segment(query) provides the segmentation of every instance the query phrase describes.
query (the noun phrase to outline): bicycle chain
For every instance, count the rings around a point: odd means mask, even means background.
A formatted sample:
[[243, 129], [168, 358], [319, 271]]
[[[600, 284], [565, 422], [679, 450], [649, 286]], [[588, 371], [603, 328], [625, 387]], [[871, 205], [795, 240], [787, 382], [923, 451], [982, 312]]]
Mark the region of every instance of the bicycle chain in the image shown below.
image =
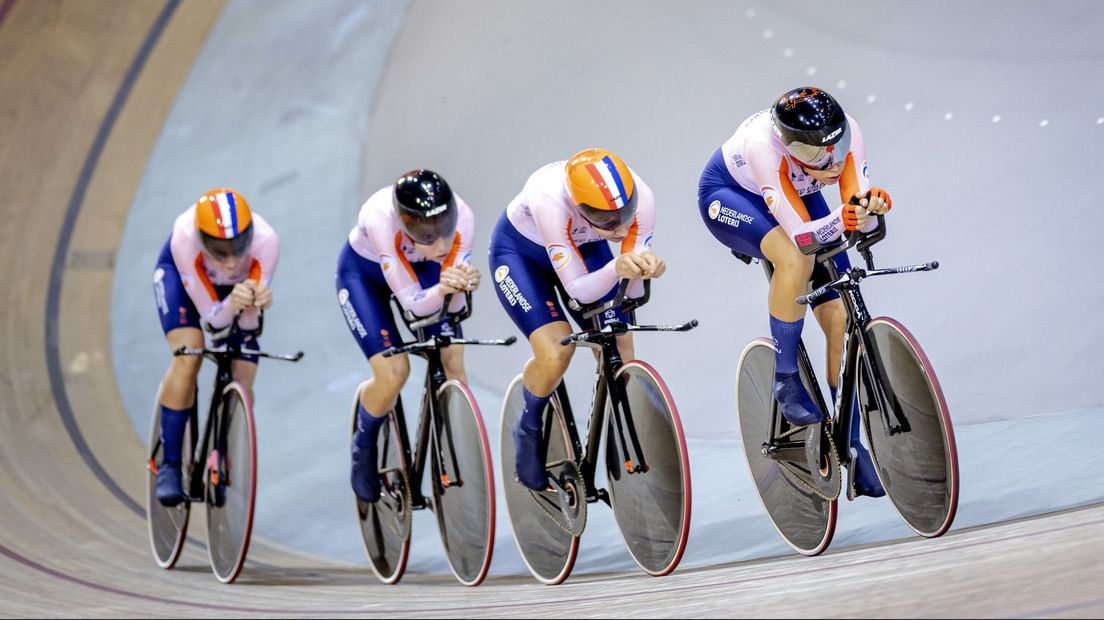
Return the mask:
[[[571, 532], [546, 506], [542, 495], [529, 489], [533, 499], [547, 516], [562, 530], [571, 537], [577, 536]], [[570, 461], [570, 466], [573, 470], [574, 480], [576, 487], [576, 501], [586, 502], [587, 490], [581, 472], [576, 463]]]
[[[790, 480], [795, 480], [815, 495], [826, 501], [832, 502], [838, 499], [841, 488], [839, 483], [832, 498], [822, 493], [812, 484], [804, 479], [805, 473], [787, 461], [779, 460], [777, 462], [780, 467], [791, 474]], [[830, 450], [834, 453], [836, 449], [835, 445], [830, 433], [824, 433], [828, 441]], [[842, 473], [841, 471], [836, 481], [841, 484]], [[809, 475], [813, 475], [810, 471]]]

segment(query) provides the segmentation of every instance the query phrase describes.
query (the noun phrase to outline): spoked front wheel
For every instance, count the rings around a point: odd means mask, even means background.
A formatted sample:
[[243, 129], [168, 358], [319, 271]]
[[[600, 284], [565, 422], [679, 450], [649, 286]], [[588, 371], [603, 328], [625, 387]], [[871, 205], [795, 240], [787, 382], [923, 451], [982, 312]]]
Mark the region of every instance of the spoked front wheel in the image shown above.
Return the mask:
[[207, 505], [208, 549], [213, 572], [220, 581], [230, 584], [238, 577], [245, 561], [250, 541], [255, 504], [257, 476], [256, 433], [251, 403], [243, 387], [238, 382], [232, 382], [224, 389], [215, 424], [215, 441], [206, 464], [205, 492]]
[[562, 504], [556, 500], [561, 493], [534, 493], [516, 480], [515, 455], [512, 427], [524, 408], [522, 375], [518, 375], [510, 385], [504, 400], [501, 418], [501, 463], [507, 509], [517, 545], [524, 561], [535, 578], [547, 585], [561, 584], [570, 574], [578, 552], [579, 535], [585, 523], [586, 511], [585, 489], [574, 465], [575, 455], [557, 395], [552, 396], [544, 416], [554, 415], [548, 439], [548, 448], [545, 461], [572, 497]]
[[[802, 473], [799, 467], [807, 467], [804, 445], [792, 452], [793, 460], [786, 462], [766, 457], [764, 450], [771, 433], [772, 410], [776, 407], [772, 389], [775, 365], [775, 351], [772, 342], [766, 339], [755, 339], [741, 353], [736, 382], [737, 413], [745, 456], [759, 497], [773, 525], [789, 546], [799, 553], [809, 556], [818, 555], [827, 548], [833, 537], [837, 513], [837, 500], [827, 500], [817, 494], [808, 472]], [[804, 433], [818, 432], [820, 424], [792, 432], [779, 411], [775, 419], [774, 434], [778, 442], [804, 442]], [[808, 390], [812, 387], [810, 379], [802, 369], [802, 377]]]
[[493, 552], [495, 528], [495, 501], [493, 471], [489, 442], [477, 403], [467, 386], [455, 380], [449, 380], [438, 390], [439, 417], [431, 456], [435, 513], [450, 567], [458, 580], [465, 585], [476, 586], [486, 578]]
[[[165, 569], [172, 569], [181, 554], [185, 542], [190, 513], [190, 501], [186, 500], [175, 506], [165, 507], [156, 499], [156, 476], [161, 463], [163, 451], [160, 440], [160, 388], [159, 388], [152, 421], [148, 445], [156, 448], [152, 449], [147, 465], [147, 481], [146, 510], [151, 550], [158, 565]], [[185, 428], [182, 455], [183, 488], [187, 494], [190, 485], [190, 474], [193, 455], [192, 428], [190, 419]]]
[[[373, 571], [384, 584], [396, 584], [404, 573], [409, 554], [412, 525], [412, 501], [407, 474], [408, 465], [396, 415], [391, 411], [379, 431], [377, 438], [378, 463], [381, 481], [381, 496], [375, 503], [362, 502], [354, 495], [362, 538]], [[352, 410], [352, 429], [355, 433], [357, 421], [357, 407], [362, 384], [354, 398]], [[401, 400], [396, 406], [401, 408]]]
[[[949, 529], [956, 513], [959, 488], [958, 459], [953, 429], [946, 403], [937, 378], [928, 359], [913, 336], [899, 323], [887, 317], [878, 317], [869, 323], [867, 330], [875, 349], [863, 357], [859, 375], [859, 395], [861, 411], [871, 443], [871, 451], [879, 477], [893, 505], [909, 526], [922, 537], [938, 537]], [[877, 399], [872, 388], [867, 360], [874, 360], [881, 376], [890, 389], [881, 391], [885, 398]], [[884, 417], [877, 404], [882, 399], [888, 408]]]
[[687, 544], [691, 510], [691, 488], [689, 458], [680, 418], [669, 391], [659, 375], [651, 366], [637, 360], [622, 365], [615, 376], [624, 392], [627, 406], [626, 415], [621, 419], [615, 418], [612, 398], [606, 403], [606, 464], [611, 506], [631, 556], [641, 569], [654, 577], [669, 574], [678, 565]]

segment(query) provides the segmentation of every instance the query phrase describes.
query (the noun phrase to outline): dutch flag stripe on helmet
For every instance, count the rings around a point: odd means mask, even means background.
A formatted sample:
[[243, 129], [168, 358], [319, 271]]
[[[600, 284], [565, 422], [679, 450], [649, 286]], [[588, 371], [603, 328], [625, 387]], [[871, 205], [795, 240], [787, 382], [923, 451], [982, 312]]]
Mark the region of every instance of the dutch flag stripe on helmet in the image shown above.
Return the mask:
[[[607, 202], [607, 209], [612, 210], [620, 208], [626, 204], [627, 198], [623, 183], [613, 161], [607, 156], [599, 162], [588, 164], [586, 168], [601, 190]], [[612, 191], [615, 187], [618, 194], [614, 195]]]
[[225, 192], [221, 192], [217, 194], [216, 207], [218, 211], [217, 221], [221, 224], [223, 238], [232, 238], [238, 234], [236, 211], [232, 194]]

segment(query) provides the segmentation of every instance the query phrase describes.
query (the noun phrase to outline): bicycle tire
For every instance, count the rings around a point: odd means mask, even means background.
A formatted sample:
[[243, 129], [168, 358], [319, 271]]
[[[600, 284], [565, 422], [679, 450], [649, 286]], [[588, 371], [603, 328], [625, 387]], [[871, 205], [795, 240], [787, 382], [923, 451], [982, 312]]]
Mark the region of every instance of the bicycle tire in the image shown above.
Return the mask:
[[957, 510], [959, 487], [958, 459], [953, 427], [945, 399], [931, 363], [915, 339], [902, 324], [889, 317], [877, 317], [865, 329], [876, 346], [865, 355], [876, 355], [898, 403], [895, 414], [903, 416], [912, 429], [908, 432], [889, 435], [880, 414], [868, 415], [871, 404], [865, 388], [866, 372], [858, 373], [860, 407], [878, 476], [891, 502], [904, 521], [920, 536], [931, 538], [940, 536], [950, 528]]
[[[680, 418], [670, 391], [654, 368], [642, 361], [631, 361], [621, 367], [615, 376], [624, 389], [629, 406], [628, 416], [632, 420], [648, 469], [630, 474], [624, 460], [620, 437], [613, 415], [613, 402], [606, 401], [606, 463], [610, 502], [620, 532], [633, 559], [642, 570], [652, 576], [666, 576], [676, 568], [685, 550], [689, 534], [692, 499], [689, 456]], [[631, 438], [625, 440], [632, 446]]]
[[236, 382], [232, 382], [223, 389], [216, 423], [223, 425], [226, 468], [226, 479], [221, 478], [218, 473], [219, 445], [213, 445], [208, 455], [205, 472], [208, 540], [208, 553], [213, 573], [222, 583], [231, 583], [236, 580], [244, 566], [251, 538], [256, 499], [257, 469], [256, 431], [251, 402], [245, 388]]
[[[503, 482], [507, 509], [517, 547], [527, 567], [537, 580], [547, 585], [557, 585], [568, 578], [577, 557], [580, 537], [573, 535], [553, 519], [539, 503], [540, 499], [516, 480], [514, 443], [512, 430], [515, 421], [523, 409], [522, 376], [518, 375], [510, 384], [503, 402], [500, 431], [500, 452]], [[556, 417], [561, 433], [552, 432], [545, 462], [575, 461], [576, 456], [573, 450], [558, 398], [553, 394], [547, 411]]]
[[[745, 456], [759, 499], [773, 526], [786, 543], [796, 552], [808, 556], [820, 555], [830, 544], [835, 530], [837, 515], [837, 500], [828, 501], [816, 494], [811, 486], [803, 484], [792, 472], [786, 469], [777, 461], [762, 455], [762, 447], [769, 435], [769, 423], [774, 402], [772, 388], [775, 363], [775, 351], [773, 342], [765, 338], [759, 338], [748, 344], [740, 355], [736, 379], [737, 415]], [[808, 390], [811, 382], [802, 369], [803, 379]], [[778, 414], [778, 426], [786, 425], [783, 418]]]
[[[456, 380], [449, 380], [437, 392], [443, 436], [439, 450], [431, 450], [431, 471], [435, 513], [441, 538], [451, 570], [458, 581], [467, 586], [477, 586], [485, 579], [493, 556], [495, 529], [495, 500], [493, 467], [489, 442], [477, 402], [466, 385]], [[444, 475], [437, 459], [438, 452], [444, 456]], [[453, 460], [459, 471], [453, 471]], [[442, 478], [447, 473], [448, 483]]]

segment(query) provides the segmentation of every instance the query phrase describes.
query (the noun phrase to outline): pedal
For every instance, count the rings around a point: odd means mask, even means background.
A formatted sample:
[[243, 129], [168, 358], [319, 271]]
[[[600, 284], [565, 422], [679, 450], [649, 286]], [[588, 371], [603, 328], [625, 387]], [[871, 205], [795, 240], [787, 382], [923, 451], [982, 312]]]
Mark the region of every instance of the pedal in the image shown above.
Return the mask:
[[857, 494], [855, 488], [855, 471], [856, 469], [855, 464], [858, 456], [857, 451], [853, 446], [849, 450], [849, 462], [847, 468], [848, 473], [847, 478], [847, 500], [852, 501], [856, 500]]

